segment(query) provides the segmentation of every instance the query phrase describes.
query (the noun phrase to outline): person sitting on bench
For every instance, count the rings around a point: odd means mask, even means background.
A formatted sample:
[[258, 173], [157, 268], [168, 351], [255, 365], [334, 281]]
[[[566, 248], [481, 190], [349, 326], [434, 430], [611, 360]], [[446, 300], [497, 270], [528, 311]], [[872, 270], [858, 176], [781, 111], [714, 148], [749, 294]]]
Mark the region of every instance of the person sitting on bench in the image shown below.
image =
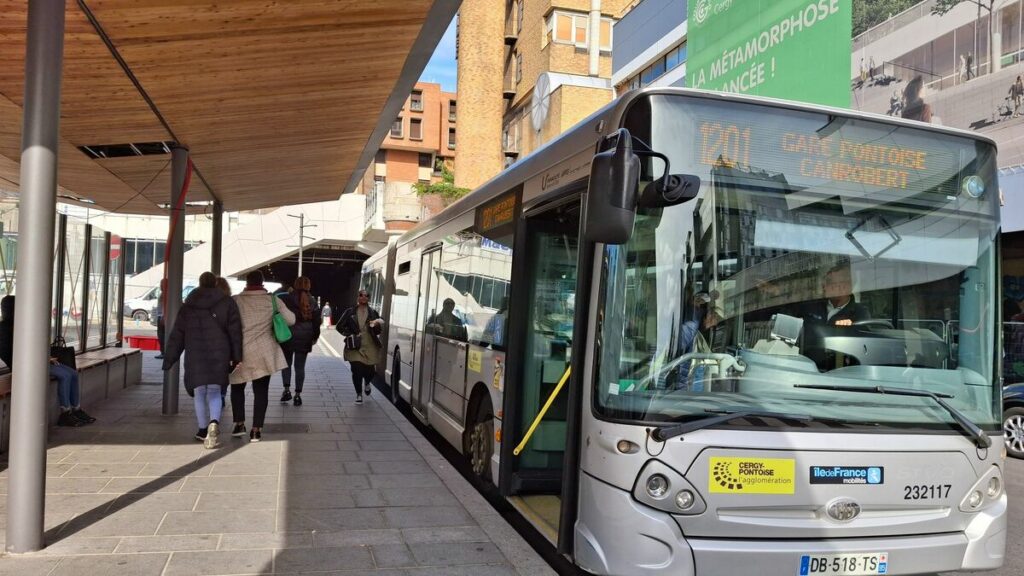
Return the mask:
[[[61, 412], [57, 426], [78, 427], [92, 423], [97, 420], [85, 412], [79, 404], [80, 391], [78, 374], [76, 370], [58, 363], [54, 357], [49, 359], [49, 375], [58, 381], [58, 397], [61, 407]], [[15, 297], [11, 294], [0, 299], [0, 359], [12, 370], [14, 329]]]

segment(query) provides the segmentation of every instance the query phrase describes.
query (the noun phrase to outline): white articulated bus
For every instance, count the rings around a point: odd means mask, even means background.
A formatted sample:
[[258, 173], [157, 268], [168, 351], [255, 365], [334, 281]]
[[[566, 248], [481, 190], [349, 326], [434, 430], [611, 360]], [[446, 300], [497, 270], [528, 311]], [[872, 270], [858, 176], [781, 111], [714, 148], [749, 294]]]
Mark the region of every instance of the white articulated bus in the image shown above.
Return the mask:
[[387, 352], [380, 371], [399, 399], [465, 455], [477, 475], [492, 483], [574, 564], [597, 575], [912, 574], [997, 568], [1003, 563], [1007, 506], [1002, 473], [998, 272], [999, 205], [994, 144], [975, 134], [845, 110], [680, 89], [650, 89], [624, 95], [455, 204], [395, 240], [364, 264], [363, 284], [388, 323]]

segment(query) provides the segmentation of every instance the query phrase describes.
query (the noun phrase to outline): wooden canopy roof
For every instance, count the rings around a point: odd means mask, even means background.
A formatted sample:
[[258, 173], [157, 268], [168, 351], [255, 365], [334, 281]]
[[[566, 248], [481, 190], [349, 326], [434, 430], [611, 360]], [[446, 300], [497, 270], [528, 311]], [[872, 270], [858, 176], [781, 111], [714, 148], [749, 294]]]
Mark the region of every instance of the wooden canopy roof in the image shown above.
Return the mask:
[[[177, 142], [188, 147], [197, 172], [193, 176], [188, 202], [221, 201], [226, 210], [243, 210], [335, 199], [354, 188], [457, 9], [458, 0], [67, 0], [58, 179], [62, 201], [92, 203], [105, 210], [130, 213], [163, 213], [170, 196], [170, 157], [159, 144]], [[18, 189], [27, 0], [0, 0], [0, 185]]]

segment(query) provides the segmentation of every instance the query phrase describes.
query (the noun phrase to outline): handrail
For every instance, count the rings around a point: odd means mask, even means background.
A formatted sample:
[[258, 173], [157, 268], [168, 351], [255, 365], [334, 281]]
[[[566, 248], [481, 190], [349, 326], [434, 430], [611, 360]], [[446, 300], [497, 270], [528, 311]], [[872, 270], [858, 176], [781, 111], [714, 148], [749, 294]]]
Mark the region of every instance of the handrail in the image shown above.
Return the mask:
[[513, 453], [516, 457], [524, 450], [529, 440], [532, 436], [540, 422], [552, 404], [554, 400], [570, 376], [571, 370], [571, 366], [566, 369], [560, 380], [529, 428], [519, 445], [514, 449]]

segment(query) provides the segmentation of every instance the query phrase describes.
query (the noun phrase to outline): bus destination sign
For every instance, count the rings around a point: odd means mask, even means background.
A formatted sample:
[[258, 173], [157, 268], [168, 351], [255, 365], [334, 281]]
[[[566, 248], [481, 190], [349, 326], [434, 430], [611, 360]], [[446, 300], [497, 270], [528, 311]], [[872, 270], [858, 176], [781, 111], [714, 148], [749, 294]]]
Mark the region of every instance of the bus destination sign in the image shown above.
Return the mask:
[[475, 229], [480, 235], [494, 239], [512, 233], [519, 208], [519, 188], [501, 195], [484, 204], [477, 208], [475, 216]]
[[757, 127], [726, 122], [706, 121], [700, 123], [699, 162], [707, 166], [732, 168], [748, 167], [766, 162], [766, 168], [791, 175], [796, 172], [804, 179], [837, 183], [850, 183], [890, 189], [902, 189], [915, 188], [914, 183], [930, 173], [930, 163], [944, 164], [934, 158], [936, 150], [929, 150], [906, 144], [908, 134], [904, 133], [900, 143], [894, 138], [885, 138], [893, 132], [890, 128], [884, 132], [875, 127], [866, 129], [848, 130], [841, 129], [823, 137], [815, 131], [805, 132], [792, 128], [782, 131], [772, 131], [772, 136], [766, 139], [757, 134]]

